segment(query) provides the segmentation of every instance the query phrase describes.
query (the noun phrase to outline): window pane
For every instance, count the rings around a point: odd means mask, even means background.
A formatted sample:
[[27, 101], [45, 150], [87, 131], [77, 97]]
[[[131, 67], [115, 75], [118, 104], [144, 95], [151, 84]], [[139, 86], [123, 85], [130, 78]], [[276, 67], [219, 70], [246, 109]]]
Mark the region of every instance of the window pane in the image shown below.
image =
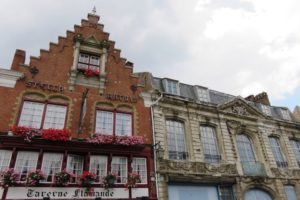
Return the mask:
[[169, 80], [166, 80], [166, 91], [171, 94], [176, 94], [177, 96], [178, 92], [177, 87], [177, 82]]
[[83, 165], [84, 161], [82, 156], [74, 155], [70, 155], [68, 156], [67, 167], [67, 171], [72, 173], [76, 176], [72, 179], [72, 181], [70, 182], [75, 183], [80, 180], [79, 179], [81, 175], [83, 172]]
[[20, 173], [20, 177], [19, 180], [22, 181], [26, 181], [26, 179], [29, 173], [36, 170], [37, 161], [38, 157], [38, 153], [36, 152], [21, 152], [23, 151], [19, 152], [18, 153], [15, 166], [15, 170]]
[[42, 115], [43, 115], [44, 108], [44, 104], [42, 103], [26, 101], [24, 101], [20, 118], [18, 126], [24, 126], [36, 128], [41, 128]]
[[45, 182], [52, 182], [54, 181], [55, 173], [56, 173], [61, 171], [61, 168], [63, 156], [62, 154], [50, 153], [44, 153], [43, 155], [42, 170], [43, 172], [46, 176], [46, 180], [42, 181]]
[[253, 149], [252, 144], [249, 138], [245, 135], [241, 134], [242, 135], [237, 135], [237, 144], [240, 157], [241, 162], [255, 162], [254, 150]]
[[288, 110], [282, 109], [281, 110], [281, 114], [282, 112], [283, 119], [290, 120], [291, 120], [290, 115]]
[[168, 194], [169, 200], [219, 200], [218, 194], [217, 192], [217, 188], [213, 186], [189, 186], [173, 185], [169, 185], [168, 188]]
[[95, 132], [99, 134], [103, 134], [112, 135], [113, 133], [113, 114], [112, 112], [104, 111], [97, 111], [96, 116], [96, 128]]
[[294, 155], [298, 164], [299, 168], [300, 166], [300, 145], [299, 141], [295, 140], [290, 140], [290, 144], [294, 153]]
[[294, 187], [290, 185], [286, 185], [285, 187], [284, 185], [285, 195], [286, 193], [287, 200], [297, 200], [297, 196], [295, 190], [295, 188]]
[[89, 55], [81, 53], [79, 55], [79, 62], [83, 63], [87, 63], [88, 65], [89, 61]]
[[146, 159], [144, 158], [133, 158], [132, 163], [132, 172], [140, 175], [141, 181], [141, 183], [145, 183], [146, 185], [147, 181], [147, 174]]
[[90, 64], [93, 65], [99, 66], [100, 64], [100, 58], [96, 56], [90, 56]]
[[12, 152], [8, 150], [0, 150], [0, 171], [2, 171], [9, 168], [9, 166], [11, 158]]
[[120, 136], [131, 135], [132, 135], [132, 115], [130, 114], [120, 113], [116, 113], [116, 130], [115, 134]]
[[203, 144], [205, 160], [210, 163], [217, 163], [220, 161], [220, 157], [218, 147], [216, 135], [215, 130], [214, 128], [206, 126], [201, 126], [200, 128], [202, 144]]
[[220, 200], [234, 200], [234, 196], [233, 194], [232, 187], [230, 186], [219, 186], [219, 194]]
[[107, 172], [107, 157], [105, 156], [91, 156], [90, 159], [90, 171], [97, 175], [97, 177], [95, 183], [101, 183], [104, 176], [106, 176]]
[[278, 139], [274, 137], [270, 137], [269, 139], [272, 150], [272, 152], [274, 156], [276, 163], [278, 167], [283, 168], [287, 167], [287, 163], [284, 158], [282, 152], [280, 144]]
[[46, 129], [50, 128], [59, 129], [63, 129], [65, 125], [65, 121], [66, 117], [67, 108], [66, 106], [58, 105], [48, 104], [46, 108], [46, 111], [45, 120], [43, 128]]
[[247, 191], [245, 195], [245, 200], [272, 200], [272, 199], [269, 194], [259, 189], [252, 189], [248, 191]]
[[203, 88], [199, 88], [199, 86], [197, 90], [198, 90], [198, 97], [200, 101], [208, 102], [209, 101], [208, 90]]
[[111, 172], [117, 174], [117, 183], [126, 183], [127, 181], [127, 158], [125, 157], [114, 157], [112, 158], [111, 167]]
[[167, 120], [166, 123], [167, 134], [168, 140], [168, 144], [169, 158], [172, 159], [178, 159], [182, 160], [187, 158], [186, 146], [185, 141], [185, 135], [183, 125], [183, 123], [175, 121]]
[[271, 111], [269, 106], [261, 104], [262, 111], [266, 114], [266, 115], [271, 116]]

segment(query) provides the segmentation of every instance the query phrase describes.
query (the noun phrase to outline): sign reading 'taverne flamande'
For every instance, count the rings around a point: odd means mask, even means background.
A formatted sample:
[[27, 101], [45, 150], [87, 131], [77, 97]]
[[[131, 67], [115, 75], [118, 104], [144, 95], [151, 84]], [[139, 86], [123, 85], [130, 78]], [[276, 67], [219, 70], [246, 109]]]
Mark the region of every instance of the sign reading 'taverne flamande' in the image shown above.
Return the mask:
[[[129, 198], [129, 190], [122, 188], [102, 189], [104, 188], [94, 188], [93, 191], [89, 192], [86, 191], [86, 188], [58, 187], [10, 187], [6, 196], [6, 199], [43, 199], [44, 197], [48, 197], [51, 199], [93, 199], [97, 197], [101, 197], [103, 199], [108, 199]], [[148, 196], [148, 188], [135, 188], [132, 192], [132, 196], [133, 198], [141, 196]]]

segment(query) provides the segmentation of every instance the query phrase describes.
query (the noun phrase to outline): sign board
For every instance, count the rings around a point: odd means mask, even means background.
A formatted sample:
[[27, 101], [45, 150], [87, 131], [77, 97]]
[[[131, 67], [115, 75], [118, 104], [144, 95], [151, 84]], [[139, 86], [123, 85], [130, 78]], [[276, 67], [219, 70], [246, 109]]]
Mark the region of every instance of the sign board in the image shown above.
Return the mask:
[[[6, 198], [7, 200], [12, 199], [43, 199], [44, 197], [48, 197], [51, 199], [95, 199], [96, 197], [100, 197], [103, 199], [110, 199], [129, 198], [129, 190], [125, 188], [111, 188], [107, 189], [101, 188], [95, 188], [90, 192], [86, 192], [86, 188], [72, 187], [10, 187], [7, 194]], [[148, 196], [148, 188], [136, 188], [132, 190], [132, 197]]]

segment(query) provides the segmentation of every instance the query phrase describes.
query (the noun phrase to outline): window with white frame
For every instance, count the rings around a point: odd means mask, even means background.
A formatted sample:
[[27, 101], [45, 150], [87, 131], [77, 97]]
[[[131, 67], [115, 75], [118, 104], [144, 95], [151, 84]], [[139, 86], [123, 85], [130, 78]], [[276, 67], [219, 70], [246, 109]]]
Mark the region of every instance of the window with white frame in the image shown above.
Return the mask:
[[141, 182], [142, 184], [146, 184], [147, 182], [147, 171], [146, 158], [140, 158], [134, 157], [132, 161], [132, 165], [131, 163], [132, 168], [132, 172], [140, 175]]
[[185, 138], [184, 125], [182, 122], [171, 120], [166, 120], [166, 128], [167, 134], [168, 146], [169, 158], [172, 159], [184, 160], [187, 159], [187, 156]]
[[205, 88], [197, 87], [197, 91], [198, 97], [199, 100], [205, 102], [209, 102], [209, 98], [210, 100], [208, 90]]
[[54, 182], [56, 173], [61, 171], [62, 164], [63, 158], [63, 154], [53, 153], [44, 153], [43, 155], [42, 168], [41, 168], [46, 177], [46, 178], [43, 182], [51, 183]]
[[27, 178], [29, 173], [36, 170], [37, 162], [38, 158], [38, 154], [37, 152], [33, 152], [19, 151], [17, 155], [15, 166], [15, 170], [20, 173], [20, 175], [19, 180], [23, 182], [26, 181]]
[[270, 106], [262, 104], [261, 103], [261, 107], [263, 112], [264, 113], [269, 116], [271, 116], [271, 110]]
[[80, 177], [83, 172], [84, 156], [74, 155], [70, 154], [72, 155], [68, 155], [67, 164], [67, 171], [70, 172], [74, 174], [74, 178], [71, 181], [71, 183], [77, 183], [75, 182], [79, 181]]
[[63, 129], [65, 125], [66, 114], [67, 110], [67, 106], [61, 105], [52, 104], [37, 102], [29, 101], [25, 100], [27, 101], [24, 101], [19, 121], [18, 125], [20, 126], [24, 126], [36, 128], [40, 129], [41, 128], [45, 129], [52, 128], [59, 129]]
[[274, 137], [269, 137], [269, 139], [273, 155], [275, 159], [276, 163], [279, 168], [285, 168], [289, 165], [288, 164], [285, 159], [283, 155], [279, 140], [278, 138]]
[[283, 119], [287, 120], [291, 120], [290, 114], [288, 110], [286, 109], [281, 109], [281, 112]]
[[243, 134], [239, 134], [238, 136], [237, 134], [237, 145], [241, 162], [244, 163], [252, 163], [256, 161], [254, 151], [251, 140], [250, 141], [249, 137]]
[[84, 71], [89, 69], [90, 70], [100, 72], [100, 57], [98, 56], [88, 54], [84, 53], [80, 53], [79, 56], [77, 69], [80, 70], [84, 70]]
[[291, 146], [295, 157], [299, 167], [300, 167], [300, 145], [299, 141], [294, 139], [290, 139], [289, 142]]
[[132, 135], [132, 115], [131, 113], [127, 113], [112, 111], [97, 110], [96, 115], [96, 122], [95, 133], [98, 134], [116, 135], [121, 136], [128, 136]]
[[0, 150], [0, 171], [2, 171], [9, 168], [9, 166], [12, 154], [12, 151], [8, 150]]
[[176, 81], [165, 79], [166, 92], [171, 94], [178, 95], [179, 93], [179, 91], [178, 82]]
[[117, 183], [126, 183], [127, 181], [127, 172], [128, 168], [127, 165], [127, 158], [125, 157], [112, 157], [111, 166], [111, 172], [116, 174], [117, 176], [116, 184]]
[[288, 200], [298, 200], [297, 195], [295, 189], [295, 187], [291, 185], [285, 185], [284, 188], [287, 199]]
[[90, 156], [90, 171], [97, 175], [95, 183], [101, 183], [104, 176], [106, 176], [107, 172], [107, 156], [103, 156], [93, 155], [94, 156]]
[[213, 127], [207, 126], [200, 126], [200, 131], [202, 144], [203, 146], [205, 162], [206, 161], [210, 163], [219, 163], [221, 157], [219, 153], [218, 144], [215, 130]]

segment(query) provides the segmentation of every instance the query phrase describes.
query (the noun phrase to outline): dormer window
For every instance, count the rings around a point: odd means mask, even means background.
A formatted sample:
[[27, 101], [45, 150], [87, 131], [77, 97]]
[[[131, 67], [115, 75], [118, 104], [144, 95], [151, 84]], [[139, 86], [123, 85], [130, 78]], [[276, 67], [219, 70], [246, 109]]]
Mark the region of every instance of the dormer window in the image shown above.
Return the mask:
[[165, 91], [168, 93], [176, 95], [179, 95], [179, 88], [178, 83], [177, 81], [165, 79]]
[[94, 55], [90, 55], [85, 53], [80, 53], [79, 55], [77, 69], [80, 71], [84, 72], [86, 76], [91, 75], [99, 75], [100, 73], [100, 57]]
[[263, 112], [264, 113], [269, 116], [271, 116], [271, 111], [270, 106], [269, 106], [262, 104], [261, 103], [261, 107]]
[[208, 90], [207, 88], [197, 87], [197, 93], [198, 99], [199, 101], [208, 102], [210, 101]]
[[286, 109], [281, 109], [281, 112], [283, 119], [287, 120], [291, 120], [291, 118], [288, 110]]

